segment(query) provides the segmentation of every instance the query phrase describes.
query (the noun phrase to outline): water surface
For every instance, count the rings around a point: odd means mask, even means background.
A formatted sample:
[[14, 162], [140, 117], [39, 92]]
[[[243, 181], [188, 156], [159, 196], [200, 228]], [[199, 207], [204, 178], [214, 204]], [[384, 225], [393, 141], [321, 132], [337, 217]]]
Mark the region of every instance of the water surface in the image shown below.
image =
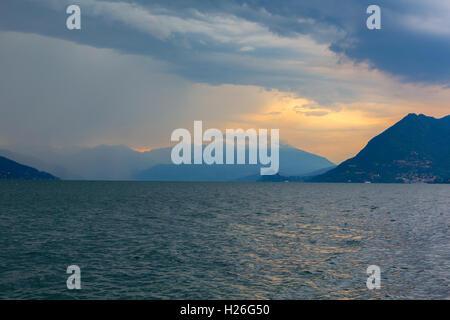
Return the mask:
[[[0, 299], [307, 299], [347, 299], [450, 298], [450, 185], [311, 184], [289, 183], [168, 183], [146, 182], [70, 182], [66, 181], [26, 182], [0, 182]], [[82, 289], [69, 291], [66, 287], [66, 268], [73, 263], [81, 267]], [[381, 267], [382, 289], [370, 291], [366, 287], [366, 268], [373, 264]]]

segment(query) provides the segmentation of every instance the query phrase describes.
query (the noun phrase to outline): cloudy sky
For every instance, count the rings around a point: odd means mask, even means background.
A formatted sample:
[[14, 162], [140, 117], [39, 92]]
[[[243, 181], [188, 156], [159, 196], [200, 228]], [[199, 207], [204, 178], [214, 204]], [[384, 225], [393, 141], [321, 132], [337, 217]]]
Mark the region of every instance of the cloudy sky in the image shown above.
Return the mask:
[[[1, 0], [0, 8], [0, 145], [28, 144], [61, 147], [123, 144], [138, 149], [169, 146], [170, 133], [177, 128], [192, 128], [193, 120], [203, 120], [205, 128], [279, 128], [281, 139], [296, 147], [325, 156], [336, 163], [357, 153], [369, 139], [411, 112], [441, 117], [450, 113], [450, 2], [439, 0], [399, 0], [393, 1], [337, 0], [228, 0], [214, 1], [194, 0], [116, 1], [84, 0]], [[372, 4], [380, 5], [382, 12], [382, 30], [368, 30], [366, 8]], [[66, 9], [71, 3], [81, 6], [82, 30], [68, 30]]]

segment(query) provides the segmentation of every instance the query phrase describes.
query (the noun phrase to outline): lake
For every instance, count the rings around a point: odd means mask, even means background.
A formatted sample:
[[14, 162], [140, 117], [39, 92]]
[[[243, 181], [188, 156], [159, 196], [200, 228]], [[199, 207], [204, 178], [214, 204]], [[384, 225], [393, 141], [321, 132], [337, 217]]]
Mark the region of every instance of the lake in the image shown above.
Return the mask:
[[[53, 181], [2, 181], [0, 185], [0, 299], [400, 299], [450, 299], [450, 185], [342, 184], [282, 183], [196, 183]], [[366, 269], [371, 264], [381, 268], [381, 290], [368, 290]], [[78, 265], [81, 269], [81, 290], [67, 290], [68, 265]]]

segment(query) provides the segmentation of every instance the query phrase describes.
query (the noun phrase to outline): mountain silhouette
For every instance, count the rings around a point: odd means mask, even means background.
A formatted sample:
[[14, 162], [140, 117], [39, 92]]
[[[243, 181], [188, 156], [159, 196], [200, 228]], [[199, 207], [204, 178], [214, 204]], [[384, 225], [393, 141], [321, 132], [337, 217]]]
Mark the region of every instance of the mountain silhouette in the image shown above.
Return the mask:
[[161, 163], [170, 163], [170, 149], [157, 149], [147, 152], [138, 152], [122, 145], [116, 145], [110, 146], [104, 145], [100, 145], [92, 148], [86, 147], [56, 148], [41, 146], [34, 147], [26, 146], [6, 146], [0, 150], [0, 154], [10, 159], [28, 166], [38, 168], [66, 180], [132, 180], [135, 174], [152, 166]]
[[[162, 181], [260, 181], [261, 177], [260, 172], [261, 165], [239, 164], [230, 165], [224, 164], [219, 165], [215, 164], [211, 165], [203, 164], [185, 164], [177, 165], [170, 163], [166, 163], [153, 166], [139, 173], [133, 178], [137, 180]], [[325, 158], [293, 147], [286, 144], [281, 144], [279, 151], [279, 174], [288, 176], [305, 175], [327, 168], [336, 166]], [[248, 149], [246, 149], [246, 159], [248, 159]]]
[[45, 172], [39, 171], [36, 169], [23, 165], [4, 157], [0, 156], [0, 180], [56, 180], [57, 178], [50, 174]]
[[[246, 181], [257, 181], [261, 178], [260, 173], [260, 165], [174, 165], [171, 160], [172, 147], [156, 149], [144, 152], [139, 152], [122, 145], [100, 145], [92, 148], [83, 147], [63, 148], [56, 148], [41, 146], [34, 147], [30, 146], [5, 146], [6, 149], [0, 149], [0, 154], [14, 161], [43, 170], [63, 179], [72, 180], [140, 180], [163, 181], [234, 181], [242, 178]], [[325, 168], [334, 167], [333, 163], [324, 158], [290, 146], [286, 144], [280, 144], [280, 173], [289, 176], [309, 174]]]
[[321, 175], [314, 177], [309, 181], [320, 182], [352, 182], [391, 183], [415, 183], [419, 182], [432, 183], [450, 183], [450, 116], [438, 119], [420, 114], [409, 114], [394, 125], [375, 137], [354, 157], [345, 161], [335, 168]]

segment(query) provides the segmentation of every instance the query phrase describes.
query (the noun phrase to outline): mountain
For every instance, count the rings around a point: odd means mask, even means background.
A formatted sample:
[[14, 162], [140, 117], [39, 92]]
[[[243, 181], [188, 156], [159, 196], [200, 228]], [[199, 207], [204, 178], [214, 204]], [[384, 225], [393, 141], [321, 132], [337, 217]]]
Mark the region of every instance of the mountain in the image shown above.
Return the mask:
[[[33, 167], [37, 167], [63, 179], [88, 180], [127, 180], [192, 181], [234, 181], [244, 177], [251, 177], [249, 181], [258, 181], [260, 177], [260, 165], [174, 165], [171, 161], [171, 148], [154, 149], [146, 152], [139, 152], [122, 145], [111, 146], [103, 145], [91, 148], [71, 148], [59, 149], [47, 147], [13, 146], [7, 146], [5, 150], [0, 150], [1, 154], [13, 160]], [[325, 158], [306, 152], [282, 143], [280, 147], [280, 174], [288, 176], [309, 174], [314, 171], [334, 166], [334, 164]]]
[[397, 123], [369, 141], [366, 147], [359, 152], [355, 157], [345, 161], [334, 169], [311, 179], [316, 182], [358, 182], [393, 183], [414, 183], [418, 182], [435, 183], [450, 183], [450, 116], [438, 119], [420, 114], [409, 114]]
[[18, 163], [7, 158], [0, 156], [0, 180], [56, 180], [57, 178], [50, 174], [45, 172], [39, 171], [31, 167], [26, 166]]
[[[134, 178], [138, 180], [163, 181], [258, 181], [261, 179], [260, 170], [261, 165], [251, 165], [247, 164], [239, 165], [208, 165], [204, 164], [198, 165], [175, 165], [167, 162], [164, 164], [159, 164], [148, 169], [138, 173]], [[279, 157], [280, 163], [279, 174], [285, 176], [303, 176], [315, 171], [336, 166], [325, 158], [293, 147], [286, 144], [281, 144], [279, 151]]]
[[122, 145], [111, 146], [105, 145], [101, 145], [91, 148], [84, 147], [64, 148], [54, 148], [43, 146], [5, 146], [0, 152], [3, 155], [15, 161], [34, 167], [40, 168], [63, 179], [74, 180], [132, 180], [135, 174], [157, 164], [164, 163], [170, 163], [170, 148], [152, 150], [147, 152], [138, 152]]
[[285, 176], [305, 176], [309, 175], [314, 172], [320, 171], [327, 170], [336, 166], [336, 165], [324, 157], [313, 154], [291, 146], [287, 144], [280, 144], [280, 167], [279, 174]]
[[[75, 152], [63, 155], [58, 160], [58, 164], [65, 167], [71, 172], [82, 179], [93, 180], [131, 180], [136, 173], [148, 168], [148, 167], [159, 163], [159, 152], [153, 150], [146, 152], [138, 152], [122, 145], [114, 146], [101, 145], [93, 148], [83, 148]], [[169, 150], [165, 153], [170, 155]]]
[[55, 164], [45, 162], [38, 158], [20, 153], [15, 152], [5, 149], [0, 149], [0, 155], [14, 161], [26, 166], [37, 168], [42, 171], [48, 172], [55, 176], [63, 178], [70, 176], [72, 177], [76, 175], [69, 172], [64, 168]]

